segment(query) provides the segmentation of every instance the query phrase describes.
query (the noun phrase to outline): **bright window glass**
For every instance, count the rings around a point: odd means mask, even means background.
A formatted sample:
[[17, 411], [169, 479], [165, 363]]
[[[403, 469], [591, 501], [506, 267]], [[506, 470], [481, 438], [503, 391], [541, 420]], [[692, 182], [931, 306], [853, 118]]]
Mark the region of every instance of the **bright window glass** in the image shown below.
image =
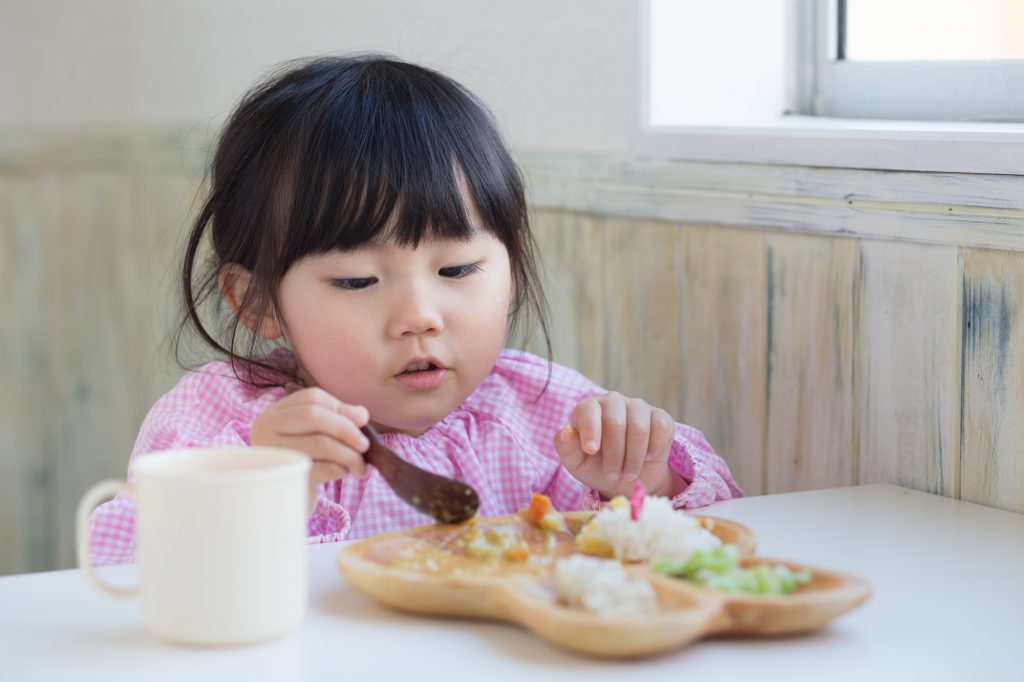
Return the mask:
[[757, 125], [777, 119], [785, 108], [787, 67], [786, 0], [725, 0], [718, 2], [703, 0], [650, 0], [647, 5], [647, 57], [648, 79], [647, 123], [654, 126], [696, 125], [701, 126]]
[[845, 0], [846, 23], [845, 58], [851, 61], [962, 61], [1024, 59], [1024, 0]]

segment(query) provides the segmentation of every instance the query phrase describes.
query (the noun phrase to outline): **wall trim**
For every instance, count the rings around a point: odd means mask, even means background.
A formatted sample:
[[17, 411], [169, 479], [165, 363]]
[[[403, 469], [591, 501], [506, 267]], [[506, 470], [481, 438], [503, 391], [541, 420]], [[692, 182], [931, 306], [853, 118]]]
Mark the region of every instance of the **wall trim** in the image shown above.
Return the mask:
[[[744, 228], [1024, 251], [1024, 175], [913, 172], [630, 158], [605, 154], [520, 149], [515, 152], [528, 184], [528, 200], [537, 208], [626, 217], [651, 218], [683, 223], [717, 224]], [[134, 169], [183, 171], [201, 181], [218, 131], [211, 126], [100, 131], [48, 131], [0, 130], [0, 173], [66, 172]]]
[[1024, 176], [909, 172], [624, 158], [609, 155], [519, 150], [516, 155], [527, 181], [530, 202], [534, 207], [596, 214], [663, 219], [671, 221], [840, 236], [903, 240], [912, 242], [1024, 251]]
[[94, 171], [128, 169], [136, 169], [141, 166], [152, 169], [183, 170], [189, 175], [202, 176], [207, 167], [219, 130], [206, 124], [187, 128], [174, 126], [147, 128], [64, 130], [16, 130], [0, 128], [0, 173], [22, 173], [44, 171], [72, 172], [83, 169]]

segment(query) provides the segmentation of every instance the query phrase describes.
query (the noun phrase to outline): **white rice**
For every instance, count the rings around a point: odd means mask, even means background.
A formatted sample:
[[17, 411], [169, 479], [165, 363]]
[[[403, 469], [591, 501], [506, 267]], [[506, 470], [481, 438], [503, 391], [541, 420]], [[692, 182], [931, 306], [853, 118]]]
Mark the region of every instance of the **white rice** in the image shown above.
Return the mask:
[[577, 554], [556, 562], [556, 593], [558, 600], [570, 606], [583, 609], [605, 616], [645, 615], [658, 611], [658, 603], [652, 587], [647, 582], [630, 580], [619, 561], [612, 559], [602, 559]]
[[714, 535], [700, 526], [698, 520], [681, 511], [674, 510], [669, 500], [663, 497], [646, 497], [639, 521], [632, 521], [628, 504], [612, 504], [599, 511], [581, 531], [576, 540], [577, 548], [585, 553], [607, 556], [630, 562], [646, 561], [656, 557], [668, 557], [686, 560], [696, 551], [713, 548], [721, 545], [721, 541]]

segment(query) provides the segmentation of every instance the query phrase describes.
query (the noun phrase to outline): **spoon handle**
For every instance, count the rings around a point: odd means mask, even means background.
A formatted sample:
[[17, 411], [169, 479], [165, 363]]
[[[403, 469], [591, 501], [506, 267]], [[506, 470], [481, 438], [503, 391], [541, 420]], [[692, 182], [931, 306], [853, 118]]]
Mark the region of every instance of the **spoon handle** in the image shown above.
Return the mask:
[[372, 426], [368, 424], [360, 429], [370, 442], [369, 448], [363, 455], [364, 459], [380, 471], [381, 475], [390, 483], [397, 475], [397, 469], [403, 461], [380, 441], [378, 431]]

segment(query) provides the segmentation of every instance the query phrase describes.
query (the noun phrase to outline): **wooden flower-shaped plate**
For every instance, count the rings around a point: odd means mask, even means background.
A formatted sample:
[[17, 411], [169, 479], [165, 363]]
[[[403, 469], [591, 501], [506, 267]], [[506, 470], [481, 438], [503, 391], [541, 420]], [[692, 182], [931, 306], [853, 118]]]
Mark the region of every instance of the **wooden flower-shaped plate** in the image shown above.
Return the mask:
[[[669, 651], [710, 635], [773, 636], [813, 631], [866, 600], [871, 590], [865, 580], [838, 572], [753, 556], [757, 538], [746, 526], [727, 520], [693, 515], [725, 543], [738, 546], [745, 568], [759, 563], [782, 564], [795, 571], [810, 569], [813, 580], [791, 594], [771, 597], [734, 594], [707, 589], [681, 579], [659, 575], [644, 564], [625, 565], [630, 577], [647, 581], [655, 591], [661, 611], [651, 615], [607, 617], [560, 603], [555, 597], [553, 562], [574, 552], [574, 537], [593, 512], [566, 512], [568, 531], [557, 533], [540, 530], [516, 515], [485, 518], [457, 526], [430, 525], [377, 536], [352, 543], [338, 552], [338, 569], [356, 588], [384, 604], [406, 611], [432, 615], [494, 619], [515, 623], [560, 646], [584, 654], [608, 658], [629, 658]], [[523, 562], [486, 561], [467, 556], [460, 548], [460, 537], [472, 528], [485, 529], [490, 526], [511, 526], [520, 532], [530, 547], [531, 560]]]

